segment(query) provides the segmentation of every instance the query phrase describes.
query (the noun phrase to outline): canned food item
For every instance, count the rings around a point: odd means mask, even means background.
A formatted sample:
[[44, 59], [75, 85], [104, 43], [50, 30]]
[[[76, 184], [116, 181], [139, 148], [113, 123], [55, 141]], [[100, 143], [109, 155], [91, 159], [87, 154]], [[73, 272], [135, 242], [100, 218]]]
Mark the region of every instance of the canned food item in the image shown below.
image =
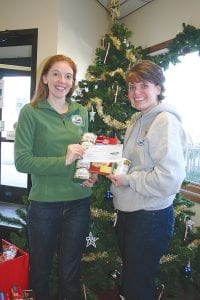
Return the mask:
[[122, 159], [118, 161], [113, 163], [112, 166], [112, 174], [118, 175], [123, 174], [127, 174], [131, 163], [131, 161], [125, 158], [122, 158]]
[[[76, 167], [73, 180], [74, 182], [79, 183], [84, 182], [82, 181], [87, 180], [90, 178], [91, 174], [89, 171], [90, 164], [89, 162], [85, 162], [83, 159], [79, 159], [76, 163]], [[90, 146], [95, 144], [96, 137], [98, 137], [93, 133], [89, 132], [85, 132], [87, 133], [84, 133], [81, 139], [80, 143], [85, 149]]]
[[90, 147], [88, 146], [94, 145], [97, 137], [94, 133], [89, 132], [85, 132], [87, 133], [84, 133], [81, 139], [80, 144], [85, 148]]
[[91, 162], [90, 165], [89, 171], [92, 173], [100, 174], [101, 175], [106, 175], [104, 176], [111, 174], [112, 174], [112, 163], [107, 163], [95, 162]]
[[90, 165], [90, 162], [84, 161], [83, 159], [79, 159], [78, 161], [77, 159], [76, 167], [77, 169], [82, 168], [84, 168], [89, 169]]
[[76, 169], [74, 176], [75, 179], [86, 180], [88, 180], [89, 179], [91, 174], [90, 173], [88, 169], [84, 168], [78, 168], [80, 169]]

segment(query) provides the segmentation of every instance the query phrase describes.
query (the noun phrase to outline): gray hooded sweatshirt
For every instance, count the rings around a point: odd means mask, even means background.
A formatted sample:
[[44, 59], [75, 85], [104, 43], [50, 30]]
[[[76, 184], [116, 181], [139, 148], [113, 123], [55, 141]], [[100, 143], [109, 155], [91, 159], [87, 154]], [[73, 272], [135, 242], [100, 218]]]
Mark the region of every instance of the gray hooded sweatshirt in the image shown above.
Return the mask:
[[176, 110], [171, 105], [160, 103], [147, 113], [137, 113], [137, 119], [127, 129], [124, 141], [123, 156], [131, 161], [131, 163], [128, 174], [122, 176], [123, 186], [117, 187], [111, 184], [111, 191], [113, 194], [114, 207], [119, 210], [124, 211], [151, 210], [157, 210], [166, 208], [172, 204], [176, 194], [179, 190], [182, 183], [185, 178], [185, 166], [187, 143], [186, 134], [181, 123], [181, 119]]

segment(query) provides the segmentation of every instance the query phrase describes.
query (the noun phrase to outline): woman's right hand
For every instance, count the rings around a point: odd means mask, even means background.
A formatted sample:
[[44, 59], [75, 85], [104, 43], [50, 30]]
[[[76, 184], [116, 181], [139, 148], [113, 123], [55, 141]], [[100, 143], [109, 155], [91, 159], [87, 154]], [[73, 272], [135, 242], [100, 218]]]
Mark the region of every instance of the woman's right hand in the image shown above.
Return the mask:
[[123, 180], [123, 175], [121, 174], [117, 175], [112, 174], [108, 175], [106, 177], [111, 180], [113, 184], [117, 187], [119, 187], [123, 185], [123, 181], [122, 178]]
[[70, 165], [73, 162], [78, 159], [81, 159], [84, 153], [84, 148], [79, 144], [70, 144], [67, 149], [66, 156], [66, 165]]

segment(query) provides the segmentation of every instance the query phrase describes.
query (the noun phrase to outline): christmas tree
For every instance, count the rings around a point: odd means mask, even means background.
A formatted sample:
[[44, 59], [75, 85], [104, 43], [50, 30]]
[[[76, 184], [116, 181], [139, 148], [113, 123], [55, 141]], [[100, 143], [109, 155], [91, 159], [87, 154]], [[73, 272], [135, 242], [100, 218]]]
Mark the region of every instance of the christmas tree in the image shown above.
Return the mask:
[[169, 245], [168, 254], [162, 257], [160, 263], [160, 268], [157, 280], [157, 285], [159, 286], [163, 284], [165, 285], [164, 299], [175, 299], [179, 300], [183, 299], [184, 293], [189, 294], [192, 299], [199, 299], [193, 297], [200, 294], [200, 246], [200, 228], [194, 226], [192, 219], [194, 212], [191, 211], [191, 207], [195, 205], [193, 202], [185, 198], [178, 193], [174, 201], [175, 223], [174, 234]]
[[[89, 65], [85, 79], [79, 82], [75, 98], [78, 101], [87, 108], [89, 115], [89, 131], [94, 133], [98, 136], [115, 137], [116, 135], [120, 142], [123, 142], [123, 136], [128, 125], [134, 118], [134, 111], [129, 102], [127, 96], [127, 89], [125, 81], [125, 74], [129, 67], [141, 57], [141, 49], [133, 46], [129, 40], [131, 33], [123, 24], [120, 24], [114, 20], [110, 32], [102, 38], [100, 47], [96, 49], [96, 56], [94, 64]], [[110, 182], [105, 176], [99, 176], [98, 180], [93, 189], [91, 213], [91, 228], [89, 237], [87, 239], [86, 251], [83, 258], [83, 282], [87, 296], [94, 300], [95, 295], [91, 292], [101, 289], [105, 289], [114, 287], [120, 277], [121, 261], [116, 241], [113, 227], [115, 215], [112, 203], [112, 195], [109, 190]], [[114, 5], [111, 10], [113, 16], [117, 11]]]
[[[96, 49], [96, 57], [94, 63], [88, 67], [87, 73], [85, 79], [79, 82], [77, 92], [75, 99], [80, 102], [88, 109], [90, 122], [88, 130], [98, 135], [115, 136], [115, 134], [122, 143], [125, 130], [130, 122], [133, 122], [136, 113], [130, 105], [127, 96], [127, 87], [125, 81], [125, 74], [131, 65], [139, 59], [147, 57], [141, 47], [135, 48], [129, 40], [131, 33], [123, 24], [117, 22], [118, 12], [117, 1], [111, 1], [110, 9], [112, 21], [110, 32], [101, 39], [100, 47]], [[91, 213], [92, 211], [91, 236], [92, 240], [83, 257], [83, 277], [84, 291], [87, 295], [87, 299], [95, 299], [95, 295], [92, 291], [114, 287], [115, 286], [120, 287], [120, 281], [121, 261], [117, 245], [113, 226], [115, 214], [112, 204], [112, 195], [109, 190], [110, 182], [103, 176], [99, 176], [98, 181], [93, 189], [92, 204]], [[160, 264], [160, 269], [157, 280], [158, 291], [158, 299], [161, 299], [163, 287], [164, 289], [163, 299], [182, 299], [182, 291], [186, 289], [200, 289], [199, 272], [200, 268], [199, 252], [200, 240], [200, 230], [193, 227], [192, 216], [190, 209], [194, 204], [190, 201], [177, 194], [174, 204], [176, 219], [175, 233], [170, 243], [168, 255], [162, 257]], [[148, 59], [152, 59], [149, 55]], [[163, 62], [160, 62], [161, 67]]]

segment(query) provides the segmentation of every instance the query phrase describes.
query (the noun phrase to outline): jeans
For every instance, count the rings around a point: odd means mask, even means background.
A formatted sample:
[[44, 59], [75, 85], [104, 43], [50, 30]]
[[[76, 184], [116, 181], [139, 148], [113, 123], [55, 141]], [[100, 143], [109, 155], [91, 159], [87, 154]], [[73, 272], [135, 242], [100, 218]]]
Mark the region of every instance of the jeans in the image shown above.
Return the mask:
[[[28, 209], [27, 220], [29, 239], [30, 261], [30, 287], [34, 290], [37, 300], [50, 300], [49, 289], [49, 276], [51, 271], [53, 256], [58, 248], [59, 266], [59, 300], [77, 300], [81, 299], [80, 284], [80, 268], [82, 253], [84, 249], [87, 235], [89, 230], [90, 218], [90, 199], [88, 198], [78, 200], [62, 202], [47, 203], [35, 201], [31, 201]], [[57, 246], [59, 241], [59, 248]]]
[[116, 231], [122, 258], [123, 265], [122, 276], [122, 287], [124, 294], [126, 300], [156, 300], [155, 291], [155, 279], [159, 266], [160, 259], [167, 251], [169, 241], [173, 233], [174, 223], [174, 218], [173, 207], [171, 206], [163, 210], [147, 211], [143, 210], [132, 212], [126, 212], [118, 211], [118, 216], [116, 226]]

